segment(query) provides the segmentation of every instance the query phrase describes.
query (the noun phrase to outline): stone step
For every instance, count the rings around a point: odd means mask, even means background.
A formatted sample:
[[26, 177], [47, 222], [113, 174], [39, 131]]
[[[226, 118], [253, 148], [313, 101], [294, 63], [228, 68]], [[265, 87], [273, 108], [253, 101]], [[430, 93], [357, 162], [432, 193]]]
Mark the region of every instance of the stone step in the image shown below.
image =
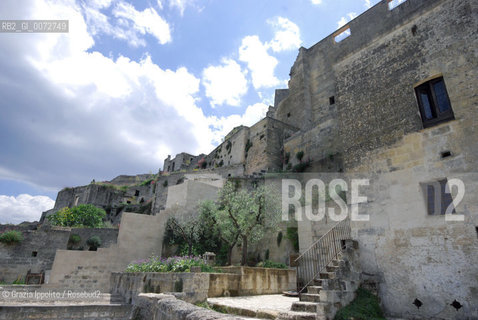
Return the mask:
[[316, 313], [317, 311], [318, 304], [314, 302], [298, 301], [300, 302], [295, 302], [292, 304], [291, 309], [292, 311], [301, 312], [311, 312]]
[[320, 302], [320, 295], [318, 294], [314, 294], [302, 293], [300, 296], [300, 301], [309, 302]]
[[282, 320], [317, 320], [326, 319], [317, 317], [317, 314], [313, 312], [303, 312], [287, 311], [289, 312], [284, 312], [279, 314], [279, 316], [275, 319]]
[[322, 286], [308, 286], [307, 289], [307, 293], [312, 294], [320, 294], [318, 293], [322, 290]]
[[327, 266], [326, 269], [327, 272], [335, 272], [339, 270], [341, 268], [338, 266]]
[[324, 273], [320, 273], [320, 279], [335, 279], [336, 277], [336, 276], [335, 272], [322, 272]]

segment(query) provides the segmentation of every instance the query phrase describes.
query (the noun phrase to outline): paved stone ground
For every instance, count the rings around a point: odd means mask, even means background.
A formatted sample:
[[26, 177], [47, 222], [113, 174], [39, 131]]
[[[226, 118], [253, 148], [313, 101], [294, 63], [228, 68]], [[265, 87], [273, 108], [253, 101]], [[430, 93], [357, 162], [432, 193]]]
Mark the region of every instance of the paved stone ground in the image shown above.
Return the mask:
[[227, 308], [228, 312], [245, 316], [250, 316], [260, 318], [272, 318], [279, 313], [289, 311], [293, 302], [299, 301], [299, 298], [295, 297], [289, 297], [279, 294], [267, 295], [249, 296], [233, 297], [209, 298], [206, 300], [211, 305], [223, 307]]

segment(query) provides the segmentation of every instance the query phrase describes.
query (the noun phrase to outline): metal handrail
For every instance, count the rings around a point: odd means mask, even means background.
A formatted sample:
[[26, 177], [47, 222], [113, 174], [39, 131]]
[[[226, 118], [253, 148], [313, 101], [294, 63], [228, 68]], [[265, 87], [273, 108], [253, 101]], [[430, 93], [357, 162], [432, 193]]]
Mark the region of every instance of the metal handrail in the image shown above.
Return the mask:
[[[335, 225], [315, 242], [295, 260], [297, 267], [297, 289], [299, 293], [303, 291], [330, 263], [332, 260], [336, 259], [343, 249], [343, 241], [351, 238], [350, 220], [348, 218]], [[301, 286], [302, 283], [306, 283], [305, 284]]]

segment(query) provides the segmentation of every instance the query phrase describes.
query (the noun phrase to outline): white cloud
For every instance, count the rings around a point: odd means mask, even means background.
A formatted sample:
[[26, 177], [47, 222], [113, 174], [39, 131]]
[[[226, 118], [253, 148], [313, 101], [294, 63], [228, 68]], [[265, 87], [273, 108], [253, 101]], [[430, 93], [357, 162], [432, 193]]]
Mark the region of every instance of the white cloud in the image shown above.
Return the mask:
[[200, 8], [196, 6], [196, 0], [169, 0], [169, 6], [178, 10], [179, 10], [180, 15], [183, 16], [185, 9], [190, 6], [196, 7], [199, 10], [197, 11], [202, 11], [203, 8]]
[[283, 17], [278, 17], [273, 19], [269, 19], [267, 22], [272, 26], [275, 31], [274, 37], [272, 41], [267, 44], [271, 47], [274, 52], [278, 52], [287, 50], [291, 50], [299, 48], [302, 42], [300, 35], [300, 30], [298, 26], [294, 23], [288, 19]]
[[[2, 145], [2, 163], [0, 167], [0, 177], [27, 181], [43, 187], [58, 188], [89, 183], [93, 178], [98, 181], [111, 178], [121, 173], [128, 174], [147, 172], [160, 166], [167, 155], [184, 151], [197, 154], [210, 151], [232, 127], [242, 124], [252, 124], [265, 115], [266, 105], [258, 104], [249, 107], [241, 114], [224, 117], [206, 116], [197, 104], [200, 80], [184, 67], [173, 70], [161, 68], [148, 54], [136, 61], [123, 56], [116, 58], [108, 57], [93, 49], [94, 40], [83, 15], [83, 9], [72, 0], [63, 4], [47, 0], [37, 2], [30, 12], [18, 16], [25, 19], [41, 18], [47, 15], [53, 19], [69, 19], [72, 27], [69, 34], [45, 34], [25, 35], [28, 41], [11, 36], [4, 39], [0, 53], [0, 83], [0, 96], [16, 106], [13, 108], [5, 108], [0, 119], [0, 141]], [[261, 85], [277, 81], [273, 74], [277, 60], [267, 54], [266, 46], [256, 37], [244, 40], [242, 51], [243, 55], [255, 72], [254, 80]], [[243, 74], [237, 62], [225, 60], [222, 66]], [[260, 69], [261, 59], [270, 64], [269, 69]], [[243, 89], [244, 79], [237, 75], [238, 88]], [[229, 98], [217, 98], [234, 101], [240, 94]], [[269, 78], [256, 73], [264, 70]], [[14, 63], [6, 57], [17, 56]], [[258, 51], [260, 60], [256, 61], [254, 55]], [[0, 1], [0, 12], [5, 11], [3, 5]]]
[[257, 89], [263, 87], [273, 87], [279, 84], [281, 82], [274, 76], [274, 70], [278, 63], [278, 60], [267, 52], [268, 46], [260, 41], [259, 36], [248, 36], [243, 38], [239, 51], [239, 60], [247, 63], [248, 68], [251, 72], [253, 86]]
[[39, 221], [42, 212], [53, 208], [55, 201], [48, 197], [44, 196], [33, 196], [26, 194], [22, 194], [17, 197], [11, 196], [0, 195], [0, 223], [8, 223], [17, 224], [26, 221]]
[[268, 109], [267, 105], [263, 103], [257, 103], [247, 107], [246, 111], [241, 115], [236, 114], [230, 115], [226, 117], [211, 117], [211, 125], [214, 129], [214, 142], [219, 143], [223, 141], [224, 136], [228, 133], [235, 127], [240, 125], [251, 126], [261, 119], [265, 117]]
[[364, 4], [367, 9], [372, 7], [372, 5], [371, 0], [363, 0], [365, 1]]
[[154, 8], [147, 8], [142, 11], [138, 11], [130, 4], [122, 1], [118, 3], [113, 11], [113, 15], [118, 18], [123, 18], [126, 20], [120, 20], [121, 23], [133, 28], [141, 34], [151, 34], [157, 39], [160, 44], [164, 44], [171, 41], [171, 36], [169, 24], [160, 16], [158, 14]]
[[247, 93], [248, 85], [245, 76], [246, 72], [242, 71], [240, 65], [235, 61], [231, 59], [224, 59], [221, 65], [217, 66], [210, 66], [203, 70], [203, 84], [206, 90], [206, 96], [211, 98], [211, 104], [214, 108], [217, 105], [221, 105], [225, 103], [232, 106], [239, 106], [243, 95]]
[[315, 5], [319, 5], [322, 4], [323, 0], [311, 0], [311, 3]]
[[350, 21], [357, 17], [358, 15], [354, 12], [350, 12], [345, 16], [341, 17], [341, 18], [337, 23], [339, 28], [345, 25]]

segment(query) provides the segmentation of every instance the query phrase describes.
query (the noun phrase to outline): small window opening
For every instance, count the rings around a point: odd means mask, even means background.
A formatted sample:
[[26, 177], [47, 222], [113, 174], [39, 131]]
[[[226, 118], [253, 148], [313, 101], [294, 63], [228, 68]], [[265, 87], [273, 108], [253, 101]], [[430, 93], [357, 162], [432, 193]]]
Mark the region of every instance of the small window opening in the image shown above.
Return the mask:
[[335, 98], [336, 97], [333, 96], [329, 97], [329, 103], [330, 105], [334, 105], [335, 103]]
[[408, 0], [389, 0], [388, 4], [389, 10], [392, 10], [399, 6], [403, 3], [407, 1]]
[[457, 312], [461, 307], [462, 309], [462, 304], [460, 303], [455, 299], [451, 304], [451, 306], [455, 308]]
[[441, 156], [442, 160], [444, 158], [450, 157], [452, 155], [450, 151], [443, 151], [445, 152], [441, 152]]
[[289, 113], [291, 112], [287, 113], [287, 118], [288, 118], [292, 115]]
[[477, 235], [477, 239], [478, 237], [478, 226], [475, 226], [475, 231]]
[[455, 209], [453, 205], [453, 199], [451, 193], [446, 193], [447, 179], [442, 179], [442, 180], [431, 182], [421, 184], [424, 193], [428, 215], [444, 215], [447, 211], [451, 213], [456, 213]]
[[139, 190], [135, 190], [135, 196], [139, 196], [140, 192]]
[[32, 255], [31, 253], [32, 257], [37, 257], [38, 252], [36, 251], [32, 251]]
[[424, 304], [420, 301], [420, 300], [416, 298], [413, 303], [418, 309]]
[[345, 26], [337, 31], [334, 35], [334, 39], [336, 43], [338, 43], [349, 37], [351, 35], [351, 31], [349, 26]]
[[128, 199], [127, 204], [131, 204], [131, 200], [130, 202]]

